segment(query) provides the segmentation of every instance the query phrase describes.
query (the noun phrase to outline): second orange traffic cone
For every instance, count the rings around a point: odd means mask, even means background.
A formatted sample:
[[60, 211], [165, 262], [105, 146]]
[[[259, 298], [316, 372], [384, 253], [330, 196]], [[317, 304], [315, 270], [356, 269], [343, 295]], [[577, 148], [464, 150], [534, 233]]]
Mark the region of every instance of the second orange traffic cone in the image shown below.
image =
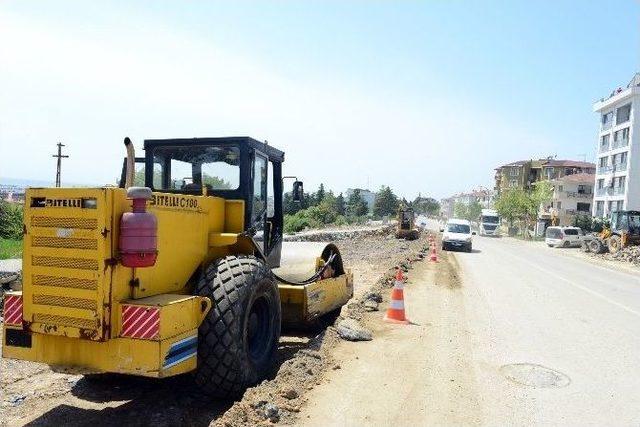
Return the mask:
[[438, 262], [438, 259], [435, 246], [435, 244], [432, 248], [430, 259], [430, 261], [434, 262]]
[[391, 301], [383, 320], [387, 322], [406, 324], [410, 323], [405, 316], [403, 289], [403, 277], [402, 270], [398, 267], [393, 289], [391, 295]]

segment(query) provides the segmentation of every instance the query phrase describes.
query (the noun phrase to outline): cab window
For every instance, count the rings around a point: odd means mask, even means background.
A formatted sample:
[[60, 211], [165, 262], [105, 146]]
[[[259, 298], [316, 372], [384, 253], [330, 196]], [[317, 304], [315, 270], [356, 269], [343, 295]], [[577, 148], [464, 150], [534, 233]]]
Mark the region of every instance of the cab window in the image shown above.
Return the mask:
[[265, 211], [267, 204], [267, 159], [259, 155], [256, 155], [254, 163], [253, 176], [253, 189], [252, 212], [252, 220], [255, 221], [259, 219]]
[[[205, 186], [211, 190], [234, 190], [239, 187], [240, 169], [240, 151], [238, 147], [230, 146], [161, 146], [154, 149], [154, 161], [164, 165], [168, 169], [163, 173], [168, 175], [166, 179], [156, 183], [155, 174], [154, 175], [154, 188], [172, 190], [197, 190]], [[163, 181], [167, 185], [162, 185]]]

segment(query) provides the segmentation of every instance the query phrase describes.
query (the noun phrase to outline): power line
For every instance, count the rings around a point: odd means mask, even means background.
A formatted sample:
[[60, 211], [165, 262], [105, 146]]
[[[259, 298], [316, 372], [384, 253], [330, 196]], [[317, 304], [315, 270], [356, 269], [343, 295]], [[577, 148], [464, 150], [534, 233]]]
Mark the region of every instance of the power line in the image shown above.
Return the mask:
[[57, 164], [56, 175], [55, 186], [60, 188], [61, 184], [61, 159], [64, 158], [69, 158], [69, 156], [67, 155], [62, 155], [62, 149], [65, 145], [59, 142], [57, 143], [58, 151], [57, 149], [57, 154], [52, 155], [52, 157], [57, 158]]

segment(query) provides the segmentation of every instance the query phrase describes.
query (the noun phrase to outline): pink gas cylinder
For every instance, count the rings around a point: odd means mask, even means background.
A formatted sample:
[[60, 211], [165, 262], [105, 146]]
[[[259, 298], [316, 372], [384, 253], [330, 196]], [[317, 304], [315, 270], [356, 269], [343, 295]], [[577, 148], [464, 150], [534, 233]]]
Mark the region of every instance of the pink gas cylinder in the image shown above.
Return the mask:
[[153, 213], [146, 212], [146, 202], [151, 199], [152, 195], [151, 189], [144, 187], [130, 187], [127, 191], [127, 198], [133, 201], [132, 208], [132, 212], [124, 212], [121, 218], [120, 223], [119, 250], [121, 263], [125, 267], [149, 267], [155, 265], [158, 253], [157, 246], [157, 219]]

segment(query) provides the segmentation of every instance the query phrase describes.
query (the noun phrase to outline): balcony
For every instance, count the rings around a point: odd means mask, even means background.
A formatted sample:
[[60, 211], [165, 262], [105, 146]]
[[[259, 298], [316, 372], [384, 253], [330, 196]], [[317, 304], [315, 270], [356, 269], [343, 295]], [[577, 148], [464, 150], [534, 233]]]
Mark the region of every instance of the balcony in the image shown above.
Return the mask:
[[595, 216], [596, 217], [604, 217], [604, 210], [597, 210], [596, 209], [594, 217]]
[[599, 188], [597, 189], [596, 190], [596, 196], [605, 196], [603, 195], [607, 194], [607, 188]]
[[568, 198], [572, 198], [589, 199], [593, 198], [593, 193], [591, 192], [581, 192], [573, 191], [575, 192], [565, 191], [565, 196]]
[[601, 153], [605, 152], [609, 150], [609, 143], [603, 144], [602, 142], [599, 147], [599, 152]]
[[612, 144], [611, 149], [615, 149], [617, 148], [624, 147], [628, 146], [629, 142], [628, 138], [623, 138], [625, 139], [614, 140]]
[[598, 174], [603, 174], [608, 173], [612, 171], [612, 167], [610, 166], [598, 166], [597, 170]]
[[625, 191], [625, 187], [606, 187], [602, 188], [596, 189], [596, 196], [615, 195], [623, 195]]
[[617, 195], [623, 195], [625, 191], [625, 187], [616, 187], [612, 189], [611, 189], [612, 191], [608, 194]]
[[612, 167], [612, 171], [617, 172], [627, 171], [627, 163], [625, 162], [626, 163], [622, 163], [614, 164]]
[[611, 129], [613, 122], [613, 120], [610, 120], [610, 121], [603, 123], [601, 123], [601, 131], [603, 131]]

